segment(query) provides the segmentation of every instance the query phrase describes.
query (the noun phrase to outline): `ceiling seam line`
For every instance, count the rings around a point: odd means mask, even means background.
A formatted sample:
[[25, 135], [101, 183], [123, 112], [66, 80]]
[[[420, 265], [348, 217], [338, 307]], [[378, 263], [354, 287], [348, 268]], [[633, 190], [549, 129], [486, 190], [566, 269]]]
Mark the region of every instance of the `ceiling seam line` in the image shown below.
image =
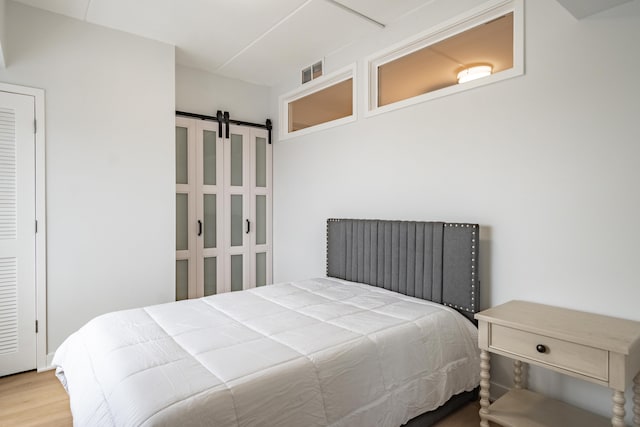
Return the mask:
[[88, 12], [92, 2], [92, 0], [88, 0], [84, 15], [84, 21], [87, 22]]
[[417, 6], [410, 10], [398, 16], [394, 19], [394, 23], [395, 22], [405, 17], [408, 16], [425, 7], [433, 3], [434, 3], [435, 0], [430, 0], [426, 2], [418, 6]]
[[386, 26], [382, 23], [362, 13], [343, 4], [335, 0], [325, 0], [329, 3], [345, 11], [361, 18], [380, 27], [384, 29]]
[[266, 31], [243, 48], [217, 68], [217, 72], [221, 70], [228, 65], [245, 52], [277, 28], [313, 1], [314, 0], [306, 0], [305, 2], [279, 21]]

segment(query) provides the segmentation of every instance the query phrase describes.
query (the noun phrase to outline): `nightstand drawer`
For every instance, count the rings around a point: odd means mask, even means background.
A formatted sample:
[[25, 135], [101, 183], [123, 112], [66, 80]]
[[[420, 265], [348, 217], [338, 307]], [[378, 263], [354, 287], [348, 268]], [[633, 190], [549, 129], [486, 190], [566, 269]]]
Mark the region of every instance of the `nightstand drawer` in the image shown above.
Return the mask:
[[494, 324], [491, 325], [489, 348], [498, 350], [538, 362], [542, 364], [608, 382], [608, 351], [544, 336]]

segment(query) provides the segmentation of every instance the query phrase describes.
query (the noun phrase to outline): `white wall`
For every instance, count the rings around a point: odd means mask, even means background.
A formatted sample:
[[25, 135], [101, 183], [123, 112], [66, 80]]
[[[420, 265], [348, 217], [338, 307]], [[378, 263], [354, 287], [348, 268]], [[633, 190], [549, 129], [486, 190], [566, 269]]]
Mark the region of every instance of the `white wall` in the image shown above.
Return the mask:
[[218, 110], [229, 112], [232, 119], [257, 123], [264, 123], [268, 117], [269, 110], [270, 88], [220, 76], [194, 69], [176, 65], [176, 109], [180, 111], [215, 116]]
[[5, 21], [5, 17], [6, 1], [4, 0], [0, 0], [0, 68], [4, 68], [6, 64], [5, 57], [5, 36], [6, 32], [5, 29], [6, 25]]
[[[274, 150], [274, 274], [277, 282], [325, 274], [325, 218], [341, 217], [479, 222], [481, 226], [482, 306], [486, 307], [517, 298], [640, 320], [637, 264], [639, 256], [640, 180], [640, 130], [638, 126], [640, 90], [636, 74], [640, 66], [640, 1], [635, 1], [579, 21], [553, 0], [526, 1], [524, 76], [373, 117], [329, 130], [276, 143]], [[386, 28], [377, 35], [325, 59], [328, 72], [359, 60], [359, 80], [364, 80], [362, 58], [477, 4], [472, 1], [447, 2], [439, 1]], [[605, 414], [610, 414], [610, 392], [603, 388], [537, 369], [531, 369], [530, 387]], [[492, 366], [495, 384], [511, 385], [511, 367], [504, 358]], [[288, 83], [272, 90], [272, 112], [277, 111], [277, 97], [297, 86], [293, 74]], [[629, 415], [631, 394], [627, 392]]]
[[0, 81], [45, 89], [46, 118], [47, 252], [48, 351], [52, 353], [67, 336], [91, 318], [104, 312], [174, 300], [175, 237], [174, 152], [174, 47], [85, 23], [11, 2], [6, 2], [7, 69], [0, 69]]

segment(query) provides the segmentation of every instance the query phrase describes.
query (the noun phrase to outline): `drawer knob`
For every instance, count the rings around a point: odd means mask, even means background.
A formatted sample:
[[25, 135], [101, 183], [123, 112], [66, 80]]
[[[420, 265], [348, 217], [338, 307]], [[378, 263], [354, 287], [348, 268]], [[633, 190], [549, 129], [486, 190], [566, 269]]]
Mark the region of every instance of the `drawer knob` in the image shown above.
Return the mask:
[[545, 345], [539, 344], [536, 346], [536, 350], [540, 353], [546, 353], [547, 351], [547, 347]]

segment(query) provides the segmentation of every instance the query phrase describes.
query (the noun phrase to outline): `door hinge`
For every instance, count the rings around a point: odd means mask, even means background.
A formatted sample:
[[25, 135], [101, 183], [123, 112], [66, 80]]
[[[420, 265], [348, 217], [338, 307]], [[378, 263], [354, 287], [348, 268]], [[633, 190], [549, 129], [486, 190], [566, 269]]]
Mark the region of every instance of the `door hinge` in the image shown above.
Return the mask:
[[37, 235], [38, 231], [38, 222], [39, 221], [35, 220], [35, 232]]
[[36, 320], [35, 323], [35, 332], [38, 333], [38, 320]]
[[38, 133], [37, 132], [37, 121], [38, 120], [34, 119], [34, 134]]

